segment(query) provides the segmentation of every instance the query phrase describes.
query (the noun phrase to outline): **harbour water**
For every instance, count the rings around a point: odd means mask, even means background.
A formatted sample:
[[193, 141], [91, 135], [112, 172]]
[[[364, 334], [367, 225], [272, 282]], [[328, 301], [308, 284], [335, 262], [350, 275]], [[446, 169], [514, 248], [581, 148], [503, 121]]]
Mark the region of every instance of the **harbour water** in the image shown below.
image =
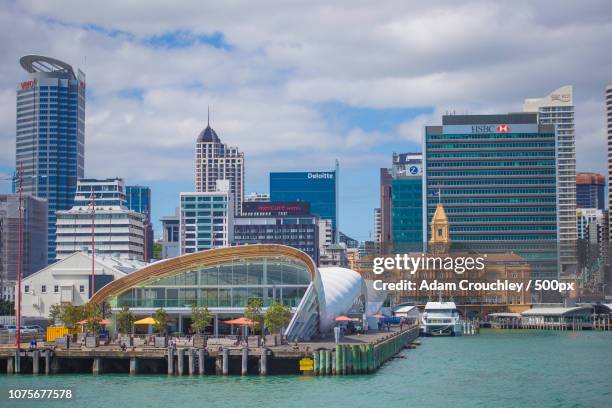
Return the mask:
[[[404, 351], [372, 375], [337, 377], [272, 376], [266, 377], [209, 376], [179, 377], [105, 374], [101, 375], [0, 376], [0, 406], [17, 407], [149, 407], [280, 407], [495, 407], [612, 407], [612, 333], [580, 331], [483, 330], [480, 335], [451, 338], [421, 338], [422, 345], [416, 349]], [[72, 388], [74, 395], [73, 400], [8, 400], [8, 389], [61, 389]]]

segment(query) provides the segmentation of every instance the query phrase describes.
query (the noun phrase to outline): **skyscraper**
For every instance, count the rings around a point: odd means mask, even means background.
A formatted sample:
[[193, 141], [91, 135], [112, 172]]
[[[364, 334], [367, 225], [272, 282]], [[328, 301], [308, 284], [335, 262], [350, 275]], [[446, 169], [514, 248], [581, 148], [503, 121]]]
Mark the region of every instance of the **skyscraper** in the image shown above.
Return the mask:
[[[18, 273], [19, 221], [19, 194], [0, 194], [0, 300], [14, 300], [14, 289]], [[47, 201], [25, 193], [22, 198], [23, 217], [22, 222], [22, 277], [25, 277], [47, 266]]]
[[605, 176], [595, 173], [577, 173], [576, 178], [576, 192], [577, 208], [595, 208], [603, 211], [605, 207], [604, 197], [605, 181]]
[[149, 262], [152, 255], [152, 253], [154, 238], [153, 226], [151, 220], [151, 202], [152, 204], [150, 187], [137, 185], [128, 185], [125, 192], [126, 198], [126, 205], [128, 209], [144, 215], [144, 232], [145, 236], [144, 259], [145, 262]]
[[317, 215], [322, 219], [327, 219], [331, 220], [332, 228], [332, 238], [334, 243], [339, 242], [338, 218], [338, 182], [339, 166], [336, 160], [336, 168], [332, 171], [292, 172], [270, 172], [270, 197], [271, 201], [301, 201], [310, 203], [310, 208], [312, 213]]
[[[606, 107], [607, 142], [608, 148], [608, 186], [610, 186], [610, 182], [612, 179], [612, 85], [607, 85], [605, 97]], [[608, 209], [612, 208], [612, 191], [608, 190]], [[609, 234], [610, 241], [612, 241], [612, 228], [608, 228], [610, 229]], [[607, 224], [612, 225], [612, 221]]]
[[203, 192], [180, 192], [180, 248], [181, 254], [194, 253], [218, 247], [228, 246], [233, 242], [234, 226], [234, 213], [233, 196], [229, 188], [229, 180], [217, 180], [215, 191]]
[[[92, 216], [94, 219], [94, 228], [95, 238], [94, 243], [95, 255], [105, 254], [119, 258], [140, 260], [144, 260], [144, 215], [129, 209], [125, 206], [126, 200], [124, 182], [119, 177], [110, 179], [82, 179], [78, 181], [73, 207], [69, 210], [57, 211], [57, 244], [56, 253], [58, 259], [64, 259], [73, 253], [85, 249], [91, 251], [92, 241]], [[91, 205], [92, 193], [95, 212], [93, 214]]]
[[392, 239], [395, 252], [418, 251], [422, 249], [423, 235], [422, 194], [422, 153], [417, 153], [393, 154], [393, 166], [391, 170], [392, 181], [391, 186], [391, 225]]
[[197, 139], [195, 153], [195, 184], [196, 192], [216, 192], [216, 180], [229, 180], [230, 192], [233, 196], [234, 214], [240, 214], [242, 204], [244, 195], [244, 154], [239, 151], [237, 147], [231, 147], [222, 143], [215, 131], [210, 126], [209, 121], [207, 126], [199, 135]]
[[55, 261], [56, 211], [68, 209], [72, 206], [78, 179], [84, 177], [85, 74], [79, 70], [76, 74], [71, 66], [64, 62], [49, 57], [29, 55], [20, 58], [20, 64], [28, 74], [28, 79], [18, 84], [17, 90], [16, 149], [16, 168], [23, 166], [22, 180], [23, 192], [46, 199], [48, 203], [47, 256], [49, 262]]
[[572, 91], [572, 86], [568, 85], [557, 89], [544, 98], [526, 99], [523, 108], [523, 112], [537, 112], [539, 124], [551, 124], [556, 125], [558, 181], [559, 219], [559, 239], [560, 243], [559, 252], [560, 266], [562, 276], [575, 273], [577, 228], [576, 223], [576, 165], [575, 142], [574, 111]]
[[536, 113], [518, 113], [494, 115], [447, 115], [442, 117], [442, 126], [426, 126], [424, 153], [424, 181], [426, 202], [425, 211], [426, 221], [423, 226], [423, 241], [427, 240], [427, 233], [438, 204], [442, 203], [450, 226], [452, 250], [472, 250], [484, 253], [512, 251], [530, 261], [532, 274], [538, 278], [557, 278], [557, 179], [555, 125], [538, 124]]

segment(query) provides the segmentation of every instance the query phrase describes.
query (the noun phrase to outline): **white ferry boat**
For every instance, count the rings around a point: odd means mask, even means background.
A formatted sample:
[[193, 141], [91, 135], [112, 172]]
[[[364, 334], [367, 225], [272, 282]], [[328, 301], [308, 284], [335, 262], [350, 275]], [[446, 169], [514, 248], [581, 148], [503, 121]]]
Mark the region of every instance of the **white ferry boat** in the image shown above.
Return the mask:
[[423, 313], [421, 317], [421, 334], [425, 336], [438, 335], [443, 335], [458, 336], [462, 334], [462, 327], [459, 312], [454, 302], [427, 302]]

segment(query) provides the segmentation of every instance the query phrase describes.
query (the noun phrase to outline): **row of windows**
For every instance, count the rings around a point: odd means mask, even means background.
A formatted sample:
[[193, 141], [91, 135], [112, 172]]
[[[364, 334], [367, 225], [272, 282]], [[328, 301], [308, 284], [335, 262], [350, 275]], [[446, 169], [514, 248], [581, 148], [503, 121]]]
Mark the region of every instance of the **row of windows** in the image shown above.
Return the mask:
[[426, 141], [445, 140], [457, 140], [464, 139], [468, 140], [481, 139], [492, 139], [501, 140], [510, 139], [508, 140], [517, 139], [542, 139], [543, 141], [553, 139], [554, 141], [555, 133], [496, 133], [488, 134], [484, 133], [482, 134], [444, 134], [426, 135]]
[[[470, 197], [460, 198], [448, 198], [444, 197], [443, 202], [445, 204], [498, 204], [496, 203], [505, 204], [511, 204], [532, 203], [536, 204], [541, 203], [556, 203], [556, 197], [515, 197], [493, 198]], [[436, 200], [428, 200], [429, 205], [437, 203], [438, 198], [436, 196]]]
[[[30, 289], [31, 289], [30, 285], [24, 285], [24, 293], [30, 293]], [[59, 294], [59, 285], [54, 285], [53, 288], [53, 293]], [[41, 293], [47, 293], [47, 285], [41, 285]], [[85, 290], [85, 285], [79, 285], [79, 292], [84, 294]]]
[[462, 152], [440, 153], [428, 153], [428, 159], [437, 158], [492, 158], [496, 157], [500, 158], [523, 157], [555, 157], [555, 151], [499, 151], [495, 152]]
[[[556, 194], [556, 188], [509, 188], [499, 189], [495, 188], [483, 189], [446, 189], [442, 191], [442, 196], [445, 197], [451, 195], [497, 195], [520, 194], [536, 194], [540, 195], [551, 194]], [[438, 197], [437, 193], [428, 195], [431, 197]]]
[[470, 161], [464, 161], [450, 162], [446, 161], [438, 162], [427, 161], [427, 167], [458, 167], [462, 168], [467, 167], [523, 167], [544, 166], [555, 167], [555, 161], [553, 160], [548, 161], [546, 160], [539, 161], [538, 159], [533, 161], [478, 161], [474, 162]]
[[498, 185], [555, 185], [557, 181], [553, 178], [545, 178], [523, 179], [510, 179], [500, 178], [498, 179], [479, 179], [445, 180], [429, 180], [428, 183], [431, 186], [458, 186], [463, 185], [467, 186], [478, 185], [489, 185], [493, 186]]
[[521, 148], [535, 149], [536, 148], [555, 148], [555, 141], [551, 142], [514, 142], [498, 143], [494, 142], [486, 143], [433, 143], [427, 147], [428, 150], [455, 149], [463, 149], [467, 150], [474, 149], [498, 149]]
[[451, 226], [451, 232], [488, 232], [501, 231], [510, 234], [516, 231], [557, 231], [557, 225], [512, 225], [506, 224], [504, 225], [483, 225], [471, 226], [455, 225]]
[[535, 176], [556, 175], [556, 169], [540, 169], [518, 170], [481, 169], [477, 170], [471, 170], [441, 171], [429, 170], [428, 168], [427, 178], [434, 177], [466, 177], [475, 176], [479, 177], [492, 176]]

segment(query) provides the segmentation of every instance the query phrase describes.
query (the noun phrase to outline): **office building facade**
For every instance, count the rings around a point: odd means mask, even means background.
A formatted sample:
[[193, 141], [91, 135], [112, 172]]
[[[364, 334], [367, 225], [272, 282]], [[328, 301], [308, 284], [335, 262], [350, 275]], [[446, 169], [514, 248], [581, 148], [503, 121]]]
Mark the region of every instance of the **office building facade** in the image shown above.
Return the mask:
[[425, 130], [424, 151], [424, 210], [423, 237], [425, 242], [432, 217], [438, 204], [443, 203], [450, 224], [453, 249], [472, 250], [484, 253], [513, 251], [530, 262], [532, 274], [536, 277], [558, 278], [558, 254], [557, 247], [558, 233], [556, 145], [555, 125], [538, 124], [537, 114], [527, 113], [494, 115], [445, 115], [442, 119], [442, 126], [427, 126]]
[[[0, 194], [0, 299], [10, 301], [14, 300], [14, 286], [18, 277], [19, 229], [19, 194]], [[47, 201], [25, 193], [22, 197], [23, 218], [22, 223], [22, 277], [28, 276], [47, 265]]]
[[391, 170], [391, 227], [394, 252], [418, 251], [422, 249], [423, 235], [422, 194], [422, 155], [418, 153], [393, 154], [393, 166]]
[[139, 213], [144, 216], [144, 229], [145, 239], [144, 258], [145, 262], [149, 262], [152, 255], [154, 236], [153, 225], [151, 221], [152, 207], [151, 190], [149, 186], [131, 185], [127, 185], [125, 193], [126, 195], [126, 205], [128, 209]]
[[56, 255], [58, 259], [64, 259], [76, 251], [84, 251], [92, 252], [92, 221], [93, 219], [94, 250], [96, 255], [105, 255], [125, 259], [144, 260], [144, 215], [129, 209], [125, 206], [126, 202], [125, 187], [123, 180], [119, 178], [109, 179], [80, 179], [77, 184], [77, 191], [74, 198], [74, 206], [69, 210], [57, 211], [57, 220]]
[[382, 227], [381, 208], [374, 208], [373, 217], [374, 217], [373, 222], [374, 220], [374, 241], [378, 244], [376, 245], [380, 245], [382, 240]]
[[233, 196], [229, 189], [229, 182], [225, 180], [218, 180], [216, 192], [180, 192], [180, 255], [199, 252], [220, 247], [229, 246], [233, 240], [234, 207]]
[[233, 213], [238, 214], [240, 213], [244, 195], [244, 154], [239, 151], [237, 147], [232, 147], [222, 143], [216, 132], [210, 126], [209, 122], [206, 128], [200, 132], [196, 141], [195, 156], [195, 192], [215, 192], [217, 188], [217, 180], [229, 180], [229, 190], [232, 195], [232, 201], [234, 206]]
[[392, 240], [392, 227], [391, 199], [392, 181], [391, 168], [380, 168], [380, 198], [381, 220], [381, 247], [384, 251], [388, 247]]
[[311, 214], [309, 203], [301, 202], [259, 202], [249, 201], [243, 203], [242, 215], [234, 218], [234, 241], [235, 245], [254, 244], [281, 244], [298, 249], [307, 254], [317, 263], [319, 258], [319, 248], [318, 217]]
[[604, 189], [605, 191], [605, 176], [597, 173], [587, 173], [584, 172], [576, 174], [576, 196], [577, 208], [596, 208], [600, 210], [604, 210], [605, 206]]
[[574, 113], [572, 85], [568, 85], [560, 88], [543, 98], [526, 99], [523, 108], [524, 112], [537, 112], [539, 123], [544, 125], [548, 124], [556, 126], [557, 148], [557, 192], [559, 203], [558, 209], [559, 225], [559, 253], [561, 276], [569, 276], [575, 274], [576, 252], [576, 163]]
[[85, 74], [79, 70], [75, 73], [70, 65], [52, 58], [32, 55], [20, 58], [20, 64], [28, 74], [28, 79], [17, 85], [16, 154], [16, 167], [18, 176], [20, 167], [24, 169], [17, 183], [21, 183], [24, 192], [47, 200], [48, 205], [47, 228], [48, 262], [55, 261], [56, 211], [69, 209], [72, 205], [78, 179], [84, 177], [85, 92]]
[[337, 161], [335, 171], [311, 172], [274, 172], [270, 173], [270, 200], [276, 202], [293, 202], [297, 201], [310, 203], [310, 208], [312, 213], [317, 215], [322, 219], [331, 219], [333, 242], [338, 242], [339, 238], [338, 223], [338, 182], [339, 166]]
[[160, 219], [162, 226], [162, 240], [159, 242], [162, 248], [161, 255], [162, 259], [172, 258], [180, 255], [180, 216], [178, 210], [175, 216], [165, 216]]
[[[607, 139], [608, 149], [608, 187], [610, 184], [610, 180], [612, 180], [612, 85], [607, 85], [605, 92], [606, 116]], [[612, 208], [612, 192], [608, 188], [608, 209]], [[610, 228], [609, 235], [610, 241], [612, 241], [612, 228]], [[609, 225], [612, 225], [612, 221], [608, 220]]]

